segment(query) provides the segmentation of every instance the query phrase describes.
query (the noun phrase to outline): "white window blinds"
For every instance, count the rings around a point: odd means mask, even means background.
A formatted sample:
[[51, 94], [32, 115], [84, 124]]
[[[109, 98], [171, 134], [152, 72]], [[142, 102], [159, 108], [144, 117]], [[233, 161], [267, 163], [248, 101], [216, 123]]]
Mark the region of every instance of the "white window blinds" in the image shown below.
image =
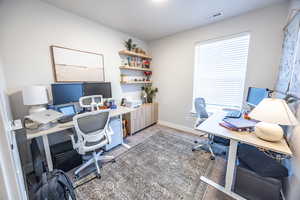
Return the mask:
[[201, 97], [205, 98], [207, 105], [213, 107], [242, 108], [244, 88], [246, 73], [248, 53], [250, 38], [250, 34], [246, 33], [234, 36], [228, 39], [209, 41], [197, 44], [195, 48], [195, 59], [194, 82], [193, 100], [194, 98]]

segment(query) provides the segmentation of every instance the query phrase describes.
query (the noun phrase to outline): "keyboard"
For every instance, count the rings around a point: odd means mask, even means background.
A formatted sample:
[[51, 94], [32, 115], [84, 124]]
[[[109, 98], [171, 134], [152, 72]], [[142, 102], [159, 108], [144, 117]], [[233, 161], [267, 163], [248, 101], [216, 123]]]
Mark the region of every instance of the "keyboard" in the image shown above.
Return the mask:
[[69, 122], [73, 120], [73, 116], [67, 116], [65, 117], [64, 117], [58, 120], [58, 123], [62, 123], [61, 124]]
[[228, 111], [225, 117], [226, 118], [240, 118], [242, 114], [241, 111], [237, 110], [230, 110], [232, 111]]

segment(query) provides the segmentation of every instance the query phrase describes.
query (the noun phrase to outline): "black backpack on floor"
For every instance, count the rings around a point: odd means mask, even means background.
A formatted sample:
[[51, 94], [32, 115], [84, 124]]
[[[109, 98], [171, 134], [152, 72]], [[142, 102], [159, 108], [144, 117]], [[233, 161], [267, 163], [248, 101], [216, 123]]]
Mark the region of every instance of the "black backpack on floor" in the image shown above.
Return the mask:
[[54, 169], [52, 172], [44, 172], [46, 171], [36, 139], [33, 139], [32, 144], [31, 142], [31, 147], [33, 162], [34, 171], [37, 183], [35, 183], [31, 190], [32, 198], [34, 200], [76, 200], [74, 189], [71, 181], [67, 175], [61, 170]]
[[54, 170], [51, 172], [47, 173], [43, 173], [41, 180], [38, 184], [34, 193], [34, 200], [68, 200], [73, 199], [71, 200], [76, 200], [76, 199], [73, 187], [71, 182], [68, 176], [61, 170]]

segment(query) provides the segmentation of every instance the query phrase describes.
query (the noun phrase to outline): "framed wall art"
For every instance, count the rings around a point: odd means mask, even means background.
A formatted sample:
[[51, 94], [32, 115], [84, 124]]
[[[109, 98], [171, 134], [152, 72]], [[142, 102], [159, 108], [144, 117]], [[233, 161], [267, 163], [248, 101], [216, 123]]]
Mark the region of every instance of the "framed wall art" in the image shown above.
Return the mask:
[[63, 47], [52, 45], [54, 46], [50, 46], [50, 50], [53, 68], [55, 82], [74, 82], [97, 81], [97, 82], [101, 81], [105, 81], [104, 64], [104, 58], [103, 54], [96, 53]]

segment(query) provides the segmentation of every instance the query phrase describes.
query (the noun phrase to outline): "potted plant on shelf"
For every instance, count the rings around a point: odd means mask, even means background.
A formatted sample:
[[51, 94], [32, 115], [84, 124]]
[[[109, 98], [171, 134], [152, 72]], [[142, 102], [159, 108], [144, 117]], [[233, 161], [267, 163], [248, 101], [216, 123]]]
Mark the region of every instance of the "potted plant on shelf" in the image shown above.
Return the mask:
[[130, 37], [128, 40], [124, 42], [125, 46], [128, 51], [133, 51], [136, 47], [137, 49], [137, 45], [133, 43], [132, 39]]
[[152, 84], [148, 84], [148, 85], [142, 87], [142, 92], [143, 90], [142, 96], [145, 100], [146, 103], [152, 103], [153, 101], [153, 99], [158, 91], [158, 88], [152, 88]]

